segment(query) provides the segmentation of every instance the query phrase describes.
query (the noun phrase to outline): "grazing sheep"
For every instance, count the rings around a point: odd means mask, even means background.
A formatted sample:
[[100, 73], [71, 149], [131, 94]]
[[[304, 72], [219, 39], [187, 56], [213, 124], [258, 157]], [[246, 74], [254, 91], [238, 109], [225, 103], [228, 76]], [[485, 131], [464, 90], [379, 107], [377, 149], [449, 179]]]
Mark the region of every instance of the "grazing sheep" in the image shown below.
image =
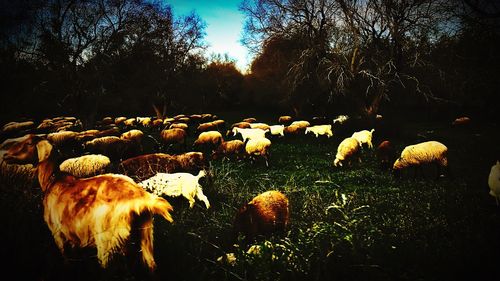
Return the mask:
[[186, 172], [195, 173], [200, 170], [208, 168], [207, 160], [201, 152], [189, 152], [177, 155], [171, 155], [163, 153], [157, 153], [141, 155], [124, 160], [118, 165], [118, 172], [131, 177], [139, 182], [151, 177], [158, 173], [167, 173]]
[[76, 177], [81, 178], [90, 177], [106, 173], [110, 167], [111, 162], [109, 158], [106, 156], [98, 154], [93, 154], [89, 155], [85, 155], [78, 157], [70, 158], [63, 161], [59, 166], [59, 170], [66, 173], [70, 174]]
[[47, 136], [47, 140], [57, 147], [61, 147], [70, 144], [74, 144], [78, 142], [77, 138], [80, 134], [76, 132], [72, 131], [59, 131], [61, 132], [57, 132], [49, 133]]
[[136, 118], [137, 122], [137, 123], [146, 128], [151, 127], [152, 122], [152, 118], [150, 117], [138, 117]]
[[163, 124], [164, 121], [162, 120], [164, 119], [158, 118], [154, 119], [153, 119], [151, 123], [151, 127], [154, 128], [160, 128]]
[[116, 119], [115, 117], [114, 124], [117, 126], [124, 124], [125, 120], [127, 120], [127, 117], [117, 117]]
[[143, 188], [159, 196], [163, 196], [164, 195], [172, 197], [177, 197], [181, 195], [189, 201], [190, 208], [194, 207], [195, 197], [204, 202], [207, 209], [211, 206], [207, 198], [203, 193], [201, 185], [199, 183], [199, 179], [205, 176], [206, 174], [204, 170], [200, 170], [197, 176], [195, 176], [189, 173], [159, 173], [152, 177], [139, 183]]
[[492, 166], [489, 175], [488, 179], [488, 183], [490, 190], [489, 194], [495, 198], [498, 207], [499, 203], [500, 191], [500, 161], [497, 161], [495, 165]]
[[354, 138], [350, 137], [352, 138], [345, 138], [338, 146], [337, 150], [336, 157], [333, 163], [335, 167], [340, 166], [342, 167], [344, 162], [347, 162], [350, 166], [352, 158], [357, 157], [359, 162], [361, 162], [361, 159], [359, 158], [360, 146], [359, 141]]
[[1, 132], [3, 134], [7, 134], [19, 132], [34, 128], [34, 122], [32, 121], [25, 121], [23, 122], [10, 122], [4, 125]]
[[283, 137], [284, 135], [284, 130], [285, 126], [283, 125], [272, 125], [269, 127], [269, 131], [272, 136], [279, 136]]
[[138, 123], [137, 122], [136, 118], [128, 118], [130, 119], [126, 119], [123, 123], [124, 125], [129, 127], [134, 126]]
[[160, 137], [163, 144], [168, 145], [179, 144], [183, 146], [184, 150], [186, 150], [187, 146], [186, 141], [187, 133], [185, 130], [178, 128], [174, 128], [172, 129], [162, 130], [160, 133]]
[[[56, 151], [49, 142], [33, 135], [26, 140], [11, 147], [3, 159], [8, 163], [17, 163], [21, 164], [30, 163], [37, 166], [38, 180], [43, 193], [43, 217], [62, 255], [66, 257], [68, 248], [81, 248], [92, 247], [97, 249], [97, 259], [102, 268], [106, 268], [115, 253], [127, 253], [126, 247], [136, 245], [140, 248], [141, 260], [151, 272], [156, 268], [153, 252], [153, 215], [158, 214], [170, 222], [174, 222], [170, 214], [173, 209], [171, 205], [164, 199], [146, 191], [130, 178], [122, 175], [108, 174], [82, 179], [58, 171], [58, 165], [54, 161]], [[132, 233], [137, 233], [138, 241], [132, 241]]]
[[231, 125], [231, 129], [236, 128], [234, 127], [241, 128], [251, 128], [251, 123], [245, 122], [239, 122], [235, 123]]
[[447, 147], [443, 144], [439, 142], [435, 141], [426, 141], [418, 144], [406, 146], [401, 153], [401, 156], [394, 162], [393, 167], [393, 172], [397, 175], [404, 169], [412, 167], [416, 168], [421, 169], [423, 165], [433, 163], [437, 165], [438, 169], [438, 177], [440, 176], [440, 172], [441, 168], [448, 170], [448, 161], [447, 157], [448, 151]]
[[284, 134], [287, 136], [297, 136], [304, 133], [305, 132], [305, 128], [295, 125], [289, 125], [284, 128]]
[[193, 147], [196, 148], [204, 150], [213, 150], [217, 147], [224, 141], [222, 136], [220, 132], [216, 131], [208, 131], [200, 134], [193, 144]]
[[361, 147], [365, 144], [369, 145], [368, 146], [368, 148], [372, 149], [373, 147], [372, 140], [374, 129], [373, 129], [369, 131], [368, 130], [364, 130], [357, 132], [353, 133], [351, 137], [354, 138], [359, 142]]
[[278, 119], [278, 123], [282, 125], [288, 126], [289, 125], [292, 123], [293, 119], [291, 116], [280, 116]]
[[177, 128], [178, 129], [182, 129], [186, 131], [187, 133], [189, 126], [187, 124], [183, 123], [175, 123], [171, 124], [168, 128], [171, 129]]
[[244, 235], [247, 242], [250, 242], [260, 236], [267, 236], [279, 232], [283, 232], [287, 229], [289, 222], [289, 200], [282, 192], [271, 190], [258, 195], [239, 209], [235, 217], [233, 227], [234, 235], [237, 237], [240, 233]]
[[292, 122], [290, 126], [298, 126], [300, 128], [305, 129], [307, 127], [311, 126], [310, 122], [303, 120], [299, 120], [301, 121], [296, 121]]
[[245, 145], [243, 141], [239, 140], [232, 140], [230, 141], [223, 141], [212, 154], [212, 159], [216, 160], [217, 159], [222, 156], [223, 157], [229, 158], [233, 156], [237, 159], [241, 158], [244, 155], [245, 151]]
[[346, 122], [350, 119], [350, 117], [346, 115], [340, 115], [336, 117], [333, 121], [334, 126], [337, 123], [341, 125], [345, 123]]
[[243, 141], [245, 142], [247, 139], [264, 138], [267, 131], [260, 129], [255, 128], [255, 129], [250, 128], [242, 129], [235, 127], [234, 127], [232, 131], [233, 132], [233, 136], [235, 136], [239, 133], [241, 136]]
[[103, 137], [97, 138], [91, 140], [84, 143], [84, 149], [89, 152], [93, 154], [102, 154], [108, 156], [112, 161], [117, 160], [130, 156], [132, 151], [134, 142], [114, 136], [107, 136]]
[[270, 130], [270, 126], [268, 124], [262, 123], [250, 123], [250, 128], [257, 129], [261, 129], [265, 131], [268, 130]]
[[330, 125], [313, 125], [315, 126], [308, 127], [305, 129], [305, 133], [306, 135], [310, 132], [314, 134], [317, 139], [319, 135], [326, 135], [329, 139], [332, 135], [333, 137], [332, 126]]
[[218, 123], [212, 122], [207, 122], [205, 123], [199, 124], [196, 130], [197, 133], [199, 133], [211, 131], [217, 131], [219, 130], [219, 126]]
[[144, 134], [141, 130], [135, 129], [131, 129], [133, 130], [130, 130], [121, 134], [120, 137], [122, 139], [128, 140], [138, 143], [136, 144], [141, 144], [144, 136]]
[[387, 140], [383, 140], [378, 146], [376, 151], [376, 155], [381, 167], [386, 168], [390, 168], [391, 162], [392, 164], [395, 159], [395, 151], [393, 146], [391, 142]]
[[471, 123], [471, 119], [469, 117], [463, 116], [465, 117], [460, 117], [455, 119], [452, 123], [453, 126], [460, 127], [465, 127], [470, 125]]
[[245, 142], [245, 150], [248, 156], [255, 160], [260, 157], [264, 159], [267, 167], [269, 166], [268, 162], [269, 154], [269, 149], [271, 145], [271, 141], [268, 139], [264, 137], [260, 138], [252, 138]]
[[257, 122], [257, 119], [252, 117], [248, 117], [250, 118], [246, 118], [241, 121], [249, 123], [253, 123]]

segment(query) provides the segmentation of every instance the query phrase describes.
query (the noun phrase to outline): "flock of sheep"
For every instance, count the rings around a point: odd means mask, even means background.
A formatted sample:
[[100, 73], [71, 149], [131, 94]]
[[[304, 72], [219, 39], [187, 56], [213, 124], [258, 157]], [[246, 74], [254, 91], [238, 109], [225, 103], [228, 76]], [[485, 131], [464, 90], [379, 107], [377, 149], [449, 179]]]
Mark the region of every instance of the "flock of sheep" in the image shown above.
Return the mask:
[[[324, 118], [314, 118], [310, 120], [295, 120], [290, 116], [280, 116], [274, 125], [259, 122], [254, 118], [247, 118], [228, 127], [225, 121], [212, 114], [192, 114], [163, 119], [146, 117], [126, 118], [104, 118], [95, 124], [95, 128], [84, 130], [82, 123], [75, 117], [60, 117], [44, 120], [37, 124], [33, 121], [13, 122], [4, 125], [1, 134], [3, 141], [0, 147], [3, 169], [15, 170], [24, 165], [34, 168], [43, 194], [44, 219], [64, 257], [66, 245], [74, 247], [96, 247], [100, 265], [105, 268], [115, 253], [124, 253], [124, 248], [132, 233], [138, 230], [139, 245], [143, 263], [152, 271], [156, 266], [153, 255], [153, 215], [157, 214], [172, 222], [173, 208], [165, 198], [183, 196], [192, 208], [196, 199], [202, 201], [206, 208], [210, 208], [209, 199], [203, 193], [200, 178], [210, 176], [209, 161], [224, 158], [240, 160], [263, 161], [268, 167], [272, 143], [276, 140], [313, 134], [317, 138], [329, 138], [335, 135], [335, 130], [349, 123], [350, 117], [343, 115], [331, 121]], [[249, 242], [260, 235], [265, 235], [286, 229], [289, 222], [289, 201], [282, 192], [271, 190], [257, 196], [242, 206], [235, 215], [234, 226], [235, 233], [242, 233]], [[424, 165], [434, 164], [447, 171], [448, 163], [446, 145], [436, 141], [430, 141], [408, 145], [397, 158], [390, 140], [383, 140], [375, 149], [379, 162], [397, 173], [410, 168], [418, 169]], [[339, 143], [332, 168], [353, 164], [353, 160], [360, 160], [361, 149], [374, 149], [372, 141], [375, 129], [355, 130]], [[500, 194], [500, 162], [492, 167], [489, 179], [490, 193], [498, 201]], [[155, 145], [153, 152], [145, 149], [146, 142]], [[191, 149], [188, 145], [188, 137], [195, 137]], [[158, 151], [176, 151], [181, 151], [169, 154]]]

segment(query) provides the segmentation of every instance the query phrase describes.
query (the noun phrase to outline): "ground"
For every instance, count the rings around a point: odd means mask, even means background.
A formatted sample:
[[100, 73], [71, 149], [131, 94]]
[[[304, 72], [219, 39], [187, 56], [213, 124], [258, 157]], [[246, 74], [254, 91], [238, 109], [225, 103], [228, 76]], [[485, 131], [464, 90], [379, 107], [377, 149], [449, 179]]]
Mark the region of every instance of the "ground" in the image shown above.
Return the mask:
[[[449, 146], [450, 174], [435, 180], [430, 169], [426, 177], [394, 178], [390, 171], [379, 168], [373, 150], [363, 149], [361, 163], [354, 163], [352, 167], [334, 168], [332, 164], [340, 137], [335, 135], [329, 139], [310, 136], [293, 139], [272, 139], [270, 167], [258, 162], [253, 164], [248, 161], [221, 160], [211, 161], [212, 180], [203, 181], [203, 189], [212, 206], [208, 210], [198, 202], [192, 210], [183, 198], [168, 199], [174, 207], [174, 225], [155, 217], [154, 246], [158, 280], [398, 280], [495, 280], [498, 276], [498, 261], [500, 257], [500, 208], [489, 194], [487, 182], [489, 170], [500, 154], [498, 143], [498, 127], [493, 124], [478, 124], [470, 128], [452, 128], [449, 122], [412, 122], [398, 128], [398, 133], [382, 135], [375, 131], [373, 144], [378, 145], [383, 139], [391, 138], [398, 153], [407, 145], [426, 140], [437, 140]], [[97, 269], [95, 253], [91, 251], [63, 261], [43, 220], [41, 206], [42, 195], [39, 189], [21, 176], [2, 173], [0, 182], [2, 217], [2, 252], [5, 267], [21, 279], [40, 280], [136, 280], [122, 259], [117, 258], [108, 270]], [[257, 242], [261, 247], [261, 254], [246, 254], [249, 245], [230, 240], [231, 226], [236, 210], [255, 195], [272, 188], [284, 192], [290, 199], [291, 224], [286, 233]], [[234, 266], [218, 262], [217, 258], [230, 252], [235, 253], [237, 260]], [[229, 124], [248, 116], [219, 113]], [[278, 115], [255, 116], [260, 121], [276, 124]]]

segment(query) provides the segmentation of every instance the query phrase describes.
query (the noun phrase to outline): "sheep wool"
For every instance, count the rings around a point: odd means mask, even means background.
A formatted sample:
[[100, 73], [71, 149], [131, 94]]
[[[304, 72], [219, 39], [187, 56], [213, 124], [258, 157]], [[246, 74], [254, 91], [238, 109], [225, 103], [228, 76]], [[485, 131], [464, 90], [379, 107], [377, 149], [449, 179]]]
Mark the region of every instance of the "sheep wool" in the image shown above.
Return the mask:
[[316, 126], [308, 127], [306, 128], [305, 133], [306, 134], [308, 134], [310, 132], [314, 134], [316, 138], [320, 135], [326, 135], [329, 139], [332, 135], [333, 137], [332, 126], [330, 125], [314, 125]]
[[218, 159], [220, 156], [225, 157], [236, 156], [234, 157], [238, 158], [244, 154], [245, 149], [245, 145], [243, 141], [239, 140], [232, 140], [230, 141], [225, 141], [221, 143], [213, 153], [212, 156], [213, 159]]
[[91, 154], [89, 155], [84, 155], [79, 157], [71, 158], [67, 159], [61, 163], [59, 167], [61, 171], [68, 173], [76, 177], [81, 178], [90, 177], [105, 173], [111, 163], [110, 159], [106, 156], [99, 154]]
[[266, 165], [266, 166], [270, 166], [268, 164], [269, 149], [271, 145], [271, 141], [268, 139], [264, 137], [260, 138], [250, 139], [246, 142], [245, 149], [246, 153], [250, 156], [255, 158], [257, 157], [261, 157], [265, 159]]
[[276, 135], [283, 137], [284, 135], [284, 130], [285, 126], [283, 125], [271, 125], [269, 129], [272, 136], [278, 136]]
[[171, 174], [165, 173], [159, 173], [152, 177], [139, 183], [145, 189], [159, 196], [163, 196], [164, 195], [172, 197], [177, 197], [183, 195], [189, 202], [190, 209], [195, 205], [195, 197], [199, 200], [203, 201], [207, 209], [211, 207], [207, 197], [203, 193], [201, 185], [199, 183], [199, 179], [205, 176], [206, 174], [204, 170], [200, 170], [197, 176], [195, 176], [189, 173], [175, 173]]
[[289, 223], [289, 199], [282, 193], [275, 190], [271, 190], [260, 194], [253, 198], [252, 200], [241, 207], [236, 214], [233, 226], [235, 235], [242, 233], [247, 241], [257, 238], [257, 236], [262, 235], [266, 236], [277, 232], [286, 230]]
[[490, 190], [489, 194], [495, 198], [498, 207], [499, 203], [500, 193], [500, 161], [497, 161], [496, 164], [491, 167], [490, 173], [488, 179], [488, 183]]
[[337, 149], [337, 152], [336, 157], [333, 163], [335, 167], [339, 166], [343, 166], [343, 164], [346, 160], [349, 164], [353, 157], [357, 156], [360, 161], [359, 157], [360, 145], [358, 141], [354, 138], [350, 137], [352, 138], [347, 138], [342, 141], [339, 145]]
[[404, 148], [402, 152], [400, 157], [394, 162], [393, 167], [394, 170], [401, 170], [410, 167], [419, 166], [423, 164], [436, 163], [442, 167], [447, 167], [448, 163], [447, 154], [448, 150], [446, 146], [440, 142], [434, 141], [428, 141], [412, 145], [410, 145]]

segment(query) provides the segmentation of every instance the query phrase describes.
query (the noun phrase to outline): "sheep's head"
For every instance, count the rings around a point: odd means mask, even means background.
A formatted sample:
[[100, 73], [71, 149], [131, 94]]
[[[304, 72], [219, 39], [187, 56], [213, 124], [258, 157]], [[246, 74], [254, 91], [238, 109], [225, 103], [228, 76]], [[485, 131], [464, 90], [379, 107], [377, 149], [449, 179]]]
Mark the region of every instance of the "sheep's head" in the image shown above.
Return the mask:
[[48, 141], [44, 140], [40, 137], [35, 135], [30, 135], [28, 138], [11, 146], [4, 156], [3, 158], [6, 163], [13, 164], [35, 164], [44, 160], [49, 156], [52, 149], [52, 145]]
[[337, 167], [339, 166], [342, 167], [342, 163], [341, 160], [342, 159], [336, 158], [333, 163], [334, 166]]

